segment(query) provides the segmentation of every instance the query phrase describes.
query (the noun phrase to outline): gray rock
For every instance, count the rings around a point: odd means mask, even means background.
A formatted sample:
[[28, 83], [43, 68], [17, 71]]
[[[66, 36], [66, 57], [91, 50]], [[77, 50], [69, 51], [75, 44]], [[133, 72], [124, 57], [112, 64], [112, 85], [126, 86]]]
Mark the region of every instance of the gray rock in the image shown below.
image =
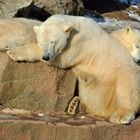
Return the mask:
[[83, 14], [83, 4], [81, 0], [46, 0], [48, 1], [44, 0], [35, 0], [34, 3], [35, 1], [35, 5], [41, 8], [45, 7], [43, 8], [48, 12], [53, 15], [54, 14], [68, 14], [75, 15], [79, 15]]
[[6, 17], [12, 17], [16, 14], [18, 10], [24, 7], [26, 7], [30, 5], [32, 1], [33, 0], [0, 0], [0, 16], [1, 18]]
[[83, 5], [82, 0], [46, 0], [0, 0], [0, 18], [6, 17], [7, 18], [16, 16], [20, 17], [19, 16], [30, 18], [36, 18], [43, 21], [51, 15], [56, 14], [66, 14], [77, 15], [81, 15], [84, 13], [84, 9]]

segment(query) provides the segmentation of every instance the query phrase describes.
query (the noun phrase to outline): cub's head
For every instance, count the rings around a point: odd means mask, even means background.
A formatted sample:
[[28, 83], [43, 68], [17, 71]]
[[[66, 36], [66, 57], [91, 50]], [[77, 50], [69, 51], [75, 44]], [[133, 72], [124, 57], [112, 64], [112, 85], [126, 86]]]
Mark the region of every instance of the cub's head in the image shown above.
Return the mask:
[[117, 30], [113, 32], [112, 33], [113, 36], [121, 41], [128, 50], [132, 56], [134, 60], [136, 63], [140, 63], [140, 31], [136, 29], [132, 28], [128, 26], [127, 27]]
[[65, 49], [67, 45], [68, 39], [69, 38], [72, 27], [71, 25], [67, 24], [63, 25], [65, 24], [59, 24], [58, 22], [58, 24], [54, 22], [46, 22], [44, 23], [40, 26], [34, 26], [34, 31], [36, 32], [38, 45], [42, 50], [43, 48], [43, 54], [42, 59], [46, 61], [51, 61], [55, 58], [60, 54], [61, 54], [64, 49]]

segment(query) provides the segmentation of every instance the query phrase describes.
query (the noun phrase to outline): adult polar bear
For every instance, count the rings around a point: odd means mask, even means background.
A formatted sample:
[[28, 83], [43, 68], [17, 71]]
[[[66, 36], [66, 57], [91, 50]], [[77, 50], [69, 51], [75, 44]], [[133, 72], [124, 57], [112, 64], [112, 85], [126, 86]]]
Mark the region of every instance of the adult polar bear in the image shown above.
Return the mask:
[[[70, 68], [75, 72], [79, 80], [79, 94], [80, 98], [86, 106], [89, 114], [107, 118], [112, 122], [126, 124], [132, 121], [135, 117], [136, 112], [138, 112], [140, 107], [140, 74], [140, 68], [133, 62], [132, 58], [129, 53], [118, 40], [117, 40], [99, 27], [98, 24], [91, 19], [83, 17], [78, 17], [62, 15], [54, 15], [48, 19], [40, 26], [35, 26], [34, 29], [36, 33], [37, 37], [38, 45], [42, 53], [42, 57], [47, 63], [56, 67], [65, 69]], [[22, 60], [21, 57], [22, 55], [24, 60], [23, 52], [25, 55], [26, 49], [23, 50], [15, 48], [8, 51], [9, 56], [15, 60]], [[35, 49], [31, 52], [34, 53]]]

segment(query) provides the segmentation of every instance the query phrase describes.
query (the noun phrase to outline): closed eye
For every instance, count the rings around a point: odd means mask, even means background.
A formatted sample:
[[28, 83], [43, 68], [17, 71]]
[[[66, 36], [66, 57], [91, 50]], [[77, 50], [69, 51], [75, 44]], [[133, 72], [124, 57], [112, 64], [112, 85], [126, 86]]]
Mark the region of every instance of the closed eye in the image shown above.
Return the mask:
[[58, 42], [56, 41], [51, 41], [50, 44], [52, 45], [54, 45]]
[[54, 44], [54, 41], [51, 41], [50, 44]]
[[138, 50], [140, 47], [140, 46], [136, 45], [135, 46]]

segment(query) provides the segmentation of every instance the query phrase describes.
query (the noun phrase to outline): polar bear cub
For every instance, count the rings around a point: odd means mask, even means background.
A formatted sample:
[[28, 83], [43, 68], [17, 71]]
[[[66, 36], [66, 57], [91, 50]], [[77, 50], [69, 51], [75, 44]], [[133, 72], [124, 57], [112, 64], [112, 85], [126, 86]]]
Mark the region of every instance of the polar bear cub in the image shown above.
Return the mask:
[[[99, 27], [99, 25], [93, 20], [88, 18], [63, 15], [54, 15], [46, 20], [46, 21], [39, 26], [34, 27], [37, 37], [37, 43], [40, 49], [42, 59], [50, 65], [60, 68], [64, 69], [71, 68], [75, 73], [79, 81], [79, 95], [80, 99], [86, 106], [87, 112], [91, 115], [102, 117], [109, 119], [111, 122], [125, 124], [129, 123], [135, 118], [135, 114], [139, 111], [140, 107], [140, 69], [133, 61], [131, 56], [124, 46], [120, 41], [109, 34]], [[21, 48], [16, 48], [16, 52], [12, 50], [8, 51], [9, 56], [15, 60], [19, 60], [21, 56], [28, 55], [28, 49], [21, 50]], [[32, 55], [37, 49], [32, 49]]]
[[140, 31], [136, 29], [132, 28], [128, 26], [126, 27], [112, 32], [111, 35], [113, 36], [121, 42], [123, 43], [124, 47], [126, 47], [132, 56], [135, 62], [139, 64], [140, 62]]

